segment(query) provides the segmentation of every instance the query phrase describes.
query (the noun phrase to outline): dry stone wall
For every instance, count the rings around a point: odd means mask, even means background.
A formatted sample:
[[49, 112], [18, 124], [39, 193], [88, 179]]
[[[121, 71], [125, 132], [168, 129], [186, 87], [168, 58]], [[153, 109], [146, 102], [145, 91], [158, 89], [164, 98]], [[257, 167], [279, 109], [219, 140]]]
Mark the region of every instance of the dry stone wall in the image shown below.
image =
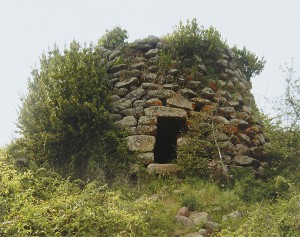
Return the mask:
[[166, 46], [158, 37], [150, 36], [143, 40], [137, 40], [128, 45], [124, 45], [112, 51], [101, 49], [107, 55], [107, 72], [113, 88], [113, 105], [111, 111], [115, 126], [128, 132], [128, 145], [130, 150], [138, 153], [138, 162], [147, 165], [155, 162], [155, 156], [154, 151], [156, 142], [157, 126], [159, 118], [171, 118], [187, 121], [200, 112], [216, 109], [213, 119], [215, 123], [222, 125], [222, 131], [217, 138], [227, 165], [253, 166], [258, 173], [262, 171], [265, 158], [264, 146], [265, 142], [261, 124], [254, 113], [256, 108], [253, 96], [250, 91], [251, 85], [237, 65], [233, 52], [228, 49], [224, 49], [220, 57], [215, 63], [218, 70], [213, 81], [208, 79], [207, 67], [199, 56], [195, 56], [197, 64], [192, 72], [186, 71], [180, 67], [181, 61], [174, 61], [166, 68], [161, 66], [160, 54]]

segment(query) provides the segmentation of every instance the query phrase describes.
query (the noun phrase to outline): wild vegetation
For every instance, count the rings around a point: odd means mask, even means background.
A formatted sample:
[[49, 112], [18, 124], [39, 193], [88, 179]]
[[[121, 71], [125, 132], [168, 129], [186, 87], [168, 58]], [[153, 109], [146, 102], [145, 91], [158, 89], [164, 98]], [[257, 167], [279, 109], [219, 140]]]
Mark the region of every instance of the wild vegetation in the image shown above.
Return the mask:
[[[178, 150], [178, 162], [183, 168], [185, 177], [158, 177], [141, 173], [137, 179], [130, 179], [128, 173], [133, 155], [128, 153], [124, 140], [124, 132], [115, 129], [108, 111], [111, 104], [111, 97], [105, 71], [106, 60], [99, 51], [99, 47], [110, 49], [117, 47], [127, 39], [127, 31], [117, 27], [102, 37], [96, 46], [81, 46], [76, 42], [72, 42], [69, 48], [62, 52], [56, 47], [47, 54], [42, 56], [40, 68], [33, 71], [32, 78], [28, 84], [28, 94], [24, 97], [18, 124], [22, 136], [7, 147], [0, 150], [0, 236], [129, 236], [182, 236], [206, 226], [184, 226], [174, 220], [177, 210], [184, 205], [191, 210], [204, 211], [210, 214], [215, 221], [221, 224], [220, 229], [214, 231], [208, 228], [207, 236], [300, 236], [300, 212], [299, 157], [300, 140], [298, 123], [299, 105], [299, 81], [294, 78], [292, 67], [288, 69], [286, 97], [284, 101], [290, 112], [284, 116], [291, 116], [293, 123], [284, 123], [281, 114], [276, 118], [260, 115], [264, 123], [264, 131], [269, 140], [267, 150], [270, 162], [264, 179], [257, 179], [249, 169], [241, 167], [228, 175], [222, 168], [209, 167], [207, 160], [217, 154], [213, 140], [205, 139], [205, 129], [219, 129], [211, 126], [201, 126], [202, 117], [195, 118], [187, 135], [198, 146], [186, 146]], [[162, 68], [167, 67], [174, 58], [180, 59], [187, 70], [192, 70], [199, 51], [203, 54], [212, 75], [215, 69], [214, 62], [221, 49], [229, 47], [214, 28], [205, 29], [199, 26], [195, 19], [185, 25], [181, 22], [165, 40], [169, 46], [162, 54], [160, 64]], [[264, 65], [265, 61], [246, 49], [233, 48], [241, 68], [248, 78], [260, 73]], [[236, 210], [242, 213], [241, 218], [222, 221], [222, 217]], [[234, 182], [218, 182], [229, 179], [227, 175], [234, 176]], [[209, 122], [209, 114], [203, 114], [206, 118]]]

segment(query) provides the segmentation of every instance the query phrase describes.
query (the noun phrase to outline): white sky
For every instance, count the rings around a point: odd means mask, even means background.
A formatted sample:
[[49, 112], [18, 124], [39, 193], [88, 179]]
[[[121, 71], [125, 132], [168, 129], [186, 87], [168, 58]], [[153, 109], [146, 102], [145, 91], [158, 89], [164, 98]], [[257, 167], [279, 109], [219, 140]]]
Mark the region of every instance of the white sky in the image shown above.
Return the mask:
[[111, 29], [115, 26], [120, 26], [126, 29], [130, 36], [129, 41], [145, 37], [151, 34], [159, 36], [172, 32], [174, 26], [181, 20], [197, 18], [199, 24], [206, 27], [213, 26], [219, 31], [230, 46], [237, 45], [241, 47], [245, 46], [259, 56], [264, 56], [267, 61], [266, 67], [259, 77], [253, 79], [253, 92], [259, 107], [270, 113], [270, 108], [264, 98], [271, 100], [283, 93], [285, 84], [279, 66], [291, 62], [291, 58], [294, 58], [294, 67], [299, 76], [300, 68], [300, 1], [296, 0], [183, 0], [111, 0], [107, 1], [97, 0], [0, 0], [0, 142], [0, 146], [9, 143], [10, 139], [14, 137], [15, 123], [17, 119], [17, 111], [20, 104], [20, 94], [26, 93], [26, 85], [31, 71], [39, 61], [39, 57], [56, 43], [62, 49], [74, 39], [84, 43], [96, 42], [104, 34], [106, 29]]

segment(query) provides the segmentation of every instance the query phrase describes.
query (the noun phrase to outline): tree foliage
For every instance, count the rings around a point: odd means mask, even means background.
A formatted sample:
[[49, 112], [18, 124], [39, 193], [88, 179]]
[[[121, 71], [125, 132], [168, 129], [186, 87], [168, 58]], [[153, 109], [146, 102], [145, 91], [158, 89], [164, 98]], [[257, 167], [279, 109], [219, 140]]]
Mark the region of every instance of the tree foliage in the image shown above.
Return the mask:
[[127, 30], [123, 29], [120, 27], [115, 27], [111, 30], [106, 30], [106, 34], [101, 37], [98, 42], [99, 46], [101, 46], [107, 49], [113, 50], [114, 49], [119, 45], [125, 42], [126, 38], [127, 40], [128, 38]]
[[120, 133], [114, 129], [108, 110], [110, 103], [110, 97], [107, 80], [105, 80], [105, 68], [100, 65], [101, 60], [101, 56], [95, 53], [93, 46], [86, 47], [82, 47], [76, 42], [72, 42], [69, 49], [65, 49], [62, 54], [55, 45], [54, 50], [49, 51], [48, 55], [43, 55], [40, 62], [40, 69], [32, 71], [32, 79], [28, 85], [28, 94], [23, 100], [23, 104], [20, 110], [19, 121], [19, 127], [23, 138], [17, 142], [23, 151], [24, 156], [37, 161], [47, 162], [56, 167], [72, 168], [77, 174], [83, 171], [91, 160], [97, 161], [100, 166], [107, 168], [115, 162], [123, 165], [126, 159], [126, 148], [122, 145]]

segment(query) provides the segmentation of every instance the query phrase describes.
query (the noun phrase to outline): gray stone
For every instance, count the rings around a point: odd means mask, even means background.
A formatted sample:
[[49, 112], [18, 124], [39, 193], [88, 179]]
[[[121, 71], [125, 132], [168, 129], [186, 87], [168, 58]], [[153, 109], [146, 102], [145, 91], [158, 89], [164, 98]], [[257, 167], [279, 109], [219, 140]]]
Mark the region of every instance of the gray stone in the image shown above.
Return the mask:
[[215, 231], [219, 231], [221, 229], [221, 225], [217, 223], [212, 221], [207, 221], [209, 222], [205, 222], [207, 223], [205, 224], [207, 229]]
[[132, 107], [132, 102], [129, 100], [127, 100], [123, 98], [123, 99], [118, 100], [112, 103], [112, 112], [117, 113], [121, 111]]
[[187, 217], [179, 215], [178, 214], [175, 218], [176, 221], [185, 226], [192, 226], [193, 224], [192, 220], [191, 220]]
[[137, 106], [144, 107], [145, 107], [146, 103], [146, 101], [144, 100], [137, 100], [133, 103], [133, 107], [139, 107]]
[[130, 75], [131, 77], [135, 77], [140, 78], [143, 74], [143, 72], [139, 70], [135, 69], [130, 71]]
[[154, 153], [152, 152], [149, 152], [145, 153], [141, 153], [137, 154], [138, 161], [143, 164], [146, 164], [147, 165], [154, 162]]
[[113, 51], [109, 57], [109, 61], [115, 60], [114, 59], [118, 56], [122, 54], [123, 53], [119, 50], [114, 50], [116, 51]]
[[146, 101], [146, 105], [147, 107], [152, 106], [162, 106], [162, 101], [156, 98], [152, 98], [154, 99], [150, 99]]
[[228, 220], [234, 219], [238, 219], [242, 217], [243, 216], [241, 212], [239, 211], [234, 211], [232, 212], [227, 215], [223, 215], [222, 220], [222, 222], [224, 222]]
[[228, 119], [229, 118], [235, 118], [236, 116], [236, 110], [232, 107], [222, 107], [218, 109], [218, 114]]
[[199, 235], [200, 234], [204, 236], [206, 236], [208, 232], [206, 229], [200, 229], [199, 231]]
[[154, 82], [157, 76], [155, 73], [146, 73], [148, 74], [143, 74], [142, 77], [142, 81], [145, 82], [150, 82], [150, 83]]
[[157, 123], [157, 117], [149, 116], [144, 116], [140, 117], [138, 121], [138, 125], [156, 125]]
[[228, 61], [225, 59], [221, 59], [217, 60], [217, 65], [221, 67], [227, 68], [228, 66]]
[[187, 87], [190, 89], [197, 89], [201, 87], [202, 83], [203, 82], [197, 81], [188, 81], [187, 83]]
[[252, 113], [252, 108], [248, 106], [242, 106], [242, 111], [247, 113], [250, 114]]
[[107, 72], [112, 74], [120, 71], [126, 70], [128, 69], [128, 65], [124, 64], [119, 64], [117, 65], [113, 65], [112, 67], [107, 70]]
[[143, 152], [153, 152], [155, 143], [155, 138], [154, 136], [144, 135], [133, 135], [135, 136], [131, 136], [127, 137], [127, 143], [130, 151]]
[[141, 118], [140, 117], [144, 116], [144, 108], [141, 106], [137, 106], [135, 109], [135, 114], [133, 115], [137, 118]]
[[231, 124], [240, 128], [244, 128], [248, 126], [250, 124], [246, 121], [241, 119], [231, 119], [230, 122]]
[[126, 79], [123, 81], [117, 82], [115, 85], [116, 88], [127, 88], [133, 85], [135, 86], [138, 85], [139, 81], [136, 77], [132, 77], [128, 79]]
[[153, 125], [140, 125], [138, 126], [137, 127], [137, 134], [140, 135], [148, 135], [155, 136], [157, 130], [157, 126]]
[[183, 77], [179, 77], [178, 79], [177, 77], [177, 81], [178, 85], [182, 86], [185, 85], [186, 81], [187, 80]]
[[240, 103], [236, 101], [231, 101], [227, 104], [231, 107], [234, 107], [236, 110], [240, 105]]
[[238, 144], [234, 147], [236, 147], [237, 154], [239, 155], [243, 155], [248, 156], [250, 155], [250, 151], [249, 147], [242, 144]]
[[170, 75], [175, 76], [179, 73], [178, 69], [170, 69], [169, 71]]
[[198, 64], [197, 66], [202, 72], [206, 73], [207, 71], [207, 70], [206, 66], [202, 64]]
[[206, 99], [200, 98], [194, 98], [190, 99], [190, 101], [195, 103], [197, 107], [204, 107], [202, 106], [207, 105], [211, 104], [211, 101]]
[[145, 53], [145, 57], [148, 58], [154, 57], [157, 56], [158, 52], [158, 49], [150, 49], [149, 51]]
[[121, 120], [117, 122], [114, 123], [115, 126], [119, 128], [132, 127], [137, 125], [137, 121], [135, 117], [133, 116], [129, 116], [125, 117]]
[[167, 99], [171, 97], [173, 97], [177, 94], [175, 92], [171, 90], [162, 89], [160, 90], [152, 90], [148, 91], [148, 97], [151, 98]]
[[186, 89], [181, 89], [180, 92], [182, 95], [189, 99], [197, 97], [197, 95], [193, 90], [185, 88]]
[[159, 86], [157, 84], [153, 83], [142, 83], [142, 85], [141, 85], [143, 89], [148, 90], [154, 90], [158, 89]]
[[125, 88], [120, 88], [118, 91], [118, 96], [123, 97], [124, 97], [128, 94], [129, 90]]
[[253, 141], [252, 139], [252, 143], [256, 146], [264, 145], [266, 141], [265, 142], [265, 138], [263, 134], [257, 134], [256, 136], [255, 134]]
[[146, 42], [151, 45], [154, 46], [156, 46], [160, 40], [160, 38], [156, 36], [152, 35], [150, 35], [146, 38]]
[[158, 175], [165, 174], [177, 174], [180, 170], [179, 166], [176, 164], [162, 164], [152, 163], [147, 166], [147, 172], [150, 174], [160, 174]]
[[182, 96], [181, 95], [177, 95], [177, 96], [167, 99], [166, 104], [167, 102], [167, 105], [171, 107], [183, 109], [187, 111], [189, 111], [193, 110], [193, 106], [191, 102], [190, 102]]
[[177, 211], [177, 215], [188, 217], [189, 217], [190, 213], [188, 208], [186, 207], [182, 207]]
[[126, 109], [122, 111], [121, 110], [121, 114], [124, 116], [135, 116], [136, 109], [134, 108], [128, 108], [130, 109]]
[[219, 116], [214, 116], [213, 121], [218, 124], [224, 125], [228, 125], [230, 123], [225, 117]]
[[211, 88], [205, 87], [207, 88], [202, 89], [201, 92], [201, 96], [206, 99], [212, 99], [215, 93]]
[[120, 114], [111, 114], [111, 118], [113, 122], [119, 121], [124, 117]]
[[188, 116], [186, 111], [182, 109], [176, 108], [167, 107], [163, 106], [154, 106], [145, 109], [145, 115], [147, 116], [164, 117], [169, 117], [182, 118], [186, 119]]
[[145, 90], [141, 88], [139, 88], [137, 89], [132, 91], [125, 96], [125, 99], [130, 100], [133, 102], [137, 100], [140, 100], [145, 94]]
[[158, 67], [154, 65], [155, 66], [152, 66], [148, 67], [148, 71], [152, 73], [156, 73], [160, 70], [159, 69]]
[[166, 83], [173, 83], [174, 81], [174, 76], [170, 75], [167, 75], [165, 78]]
[[131, 69], [138, 70], [143, 70], [144, 69], [146, 65], [145, 62], [138, 62], [136, 63], [131, 65]]
[[202, 224], [206, 224], [207, 222], [212, 221], [212, 219], [208, 213], [204, 212], [195, 212], [190, 214], [189, 219], [191, 219], [194, 225], [198, 226]]
[[136, 129], [137, 131], [136, 127], [126, 127], [124, 128], [127, 133], [129, 136], [134, 135], [138, 134], [137, 133]]
[[254, 163], [255, 163], [256, 160], [253, 158], [248, 156], [240, 155], [236, 155], [234, 159], [235, 162], [240, 165], [250, 165]]
[[164, 84], [163, 87], [165, 89], [176, 91], [180, 88], [179, 87], [177, 84]]
[[242, 143], [247, 144], [245, 145], [250, 145], [250, 139], [248, 135], [247, 137], [247, 135], [243, 133], [239, 133], [238, 136], [239, 141]]

